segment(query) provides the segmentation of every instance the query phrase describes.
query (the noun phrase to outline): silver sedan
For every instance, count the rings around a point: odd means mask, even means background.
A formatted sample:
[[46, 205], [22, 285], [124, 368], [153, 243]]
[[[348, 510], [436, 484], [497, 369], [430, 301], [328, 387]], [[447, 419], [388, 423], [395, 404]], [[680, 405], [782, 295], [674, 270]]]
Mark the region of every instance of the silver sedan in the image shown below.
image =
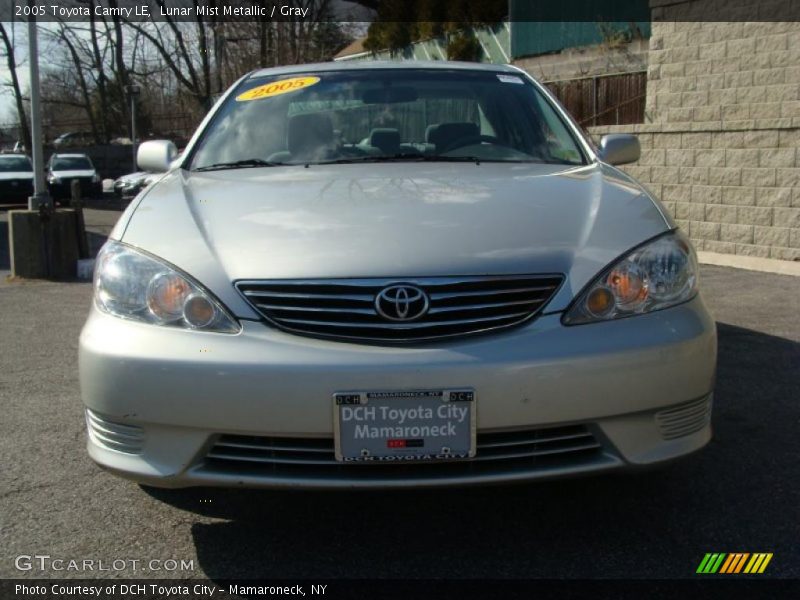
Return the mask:
[[716, 354], [715, 326], [698, 291], [698, 270], [694, 249], [654, 196], [614, 165], [637, 160], [639, 143], [631, 136], [606, 136], [595, 148], [545, 88], [517, 68], [440, 62], [366, 62], [294, 66], [253, 72], [238, 80], [207, 116], [179, 160], [169, 141], [146, 142], [139, 149], [140, 168], [166, 174], [132, 201], [97, 258], [92, 309], [80, 339], [80, 376], [92, 459], [114, 473], [149, 485], [171, 487], [200, 485], [327, 488], [414, 487], [519, 481], [658, 464], [700, 449], [709, 441]]

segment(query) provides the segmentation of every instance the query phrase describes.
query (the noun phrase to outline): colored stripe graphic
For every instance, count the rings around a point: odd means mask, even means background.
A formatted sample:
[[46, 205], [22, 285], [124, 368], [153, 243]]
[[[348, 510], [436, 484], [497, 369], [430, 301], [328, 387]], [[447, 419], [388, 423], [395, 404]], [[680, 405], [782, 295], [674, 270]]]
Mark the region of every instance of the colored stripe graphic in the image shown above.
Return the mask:
[[696, 573], [701, 574], [737, 574], [741, 573], [748, 574], [757, 574], [764, 573], [767, 566], [773, 557], [773, 553], [750, 553], [738, 552], [736, 553], [706, 553], [703, 559], [697, 568]]
[[732, 572], [736, 573], [740, 573], [747, 559], [750, 555], [749, 553], [743, 553], [735, 568]]
[[697, 569], [695, 573], [705, 573], [705, 569], [707, 565], [707, 564], [710, 560], [711, 554], [707, 552], [704, 557]]
[[752, 555], [751, 559], [745, 568], [744, 573], [754, 574], [759, 573], [763, 573], [771, 559], [772, 559], [773, 553], [757, 553]]
[[725, 553], [721, 553], [711, 567], [709, 572], [712, 573], [717, 573], [718, 570], [726, 555]]
[[727, 573], [731, 566], [735, 561], [738, 555], [734, 554], [729, 554], [727, 558], [720, 569], [720, 573]]
[[727, 554], [723, 553], [707, 553], [697, 570], [696, 573], [713, 574], [717, 572]]
[[759, 569], [758, 573], [763, 573], [771, 560], [773, 556], [773, 553], [767, 553]]
[[739, 573], [743, 567], [746, 560], [750, 555], [747, 553], [732, 553], [728, 555], [728, 559], [719, 572], [726, 574]]

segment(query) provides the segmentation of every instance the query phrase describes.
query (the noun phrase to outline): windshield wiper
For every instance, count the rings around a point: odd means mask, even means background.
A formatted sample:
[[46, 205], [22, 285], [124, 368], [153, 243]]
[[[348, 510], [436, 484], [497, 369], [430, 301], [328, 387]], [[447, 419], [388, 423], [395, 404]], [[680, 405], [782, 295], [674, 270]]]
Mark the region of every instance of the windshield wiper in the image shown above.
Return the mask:
[[307, 164], [323, 165], [330, 164], [351, 164], [377, 162], [386, 162], [407, 160], [418, 161], [425, 160], [421, 154], [413, 153], [400, 153], [393, 155], [373, 155], [355, 156], [344, 158], [308, 163]]
[[535, 158], [523, 159], [481, 158], [473, 155], [461, 156], [433, 155], [425, 155], [418, 153], [400, 153], [392, 155], [371, 155], [350, 157], [318, 162], [306, 163], [308, 165], [347, 164], [369, 163], [403, 161], [430, 162], [474, 163], [479, 166], [482, 163], [549, 163], [549, 161], [543, 161]]
[[485, 162], [508, 162], [500, 160], [494, 161], [479, 158], [474, 156], [453, 156], [433, 155], [423, 157], [424, 162], [473, 162], [478, 166], [483, 159]]
[[195, 171], [203, 171], [246, 168], [281, 166], [285, 163], [268, 161], [256, 158], [251, 158], [235, 161], [217, 163], [201, 167], [195, 169]]
[[360, 156], [337, 159], [309, 164], [351, 164], [381, 162], [407, 161], [428, 162], [472, 162], [479, 164], [481, 160], [477, 157], [471, 156], [457, 156], [425, 155], [417, 153], [399, 153], [392, 155], [372, 155]]

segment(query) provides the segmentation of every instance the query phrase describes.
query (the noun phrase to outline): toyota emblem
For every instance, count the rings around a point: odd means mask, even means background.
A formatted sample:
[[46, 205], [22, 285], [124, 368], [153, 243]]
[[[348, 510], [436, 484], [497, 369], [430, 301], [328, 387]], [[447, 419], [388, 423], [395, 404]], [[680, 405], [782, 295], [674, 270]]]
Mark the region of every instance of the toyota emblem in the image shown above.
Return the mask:
[[400, 284], [387, 287], [378, 293], [375, 299], [375, 308], [378, 314], [386, 319], [393, 321], [411, 321], [424, 315], [429, 307], [429, 299], [426, 293], [416, 286]]

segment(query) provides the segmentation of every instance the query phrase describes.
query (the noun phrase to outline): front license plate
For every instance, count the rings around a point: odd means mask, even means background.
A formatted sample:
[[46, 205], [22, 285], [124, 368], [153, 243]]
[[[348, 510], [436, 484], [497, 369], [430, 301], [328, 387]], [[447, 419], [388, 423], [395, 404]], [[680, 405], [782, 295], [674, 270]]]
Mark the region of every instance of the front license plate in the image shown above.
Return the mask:
[[382, 462], [405, 462], [466, 459], [475, 456], [476, 422], [475, 418], [476, 402], [474, 389], [461, 389], [446, 390], [346, 392], [334, 394], [335, 455], [338, 461], [359, 463]]

